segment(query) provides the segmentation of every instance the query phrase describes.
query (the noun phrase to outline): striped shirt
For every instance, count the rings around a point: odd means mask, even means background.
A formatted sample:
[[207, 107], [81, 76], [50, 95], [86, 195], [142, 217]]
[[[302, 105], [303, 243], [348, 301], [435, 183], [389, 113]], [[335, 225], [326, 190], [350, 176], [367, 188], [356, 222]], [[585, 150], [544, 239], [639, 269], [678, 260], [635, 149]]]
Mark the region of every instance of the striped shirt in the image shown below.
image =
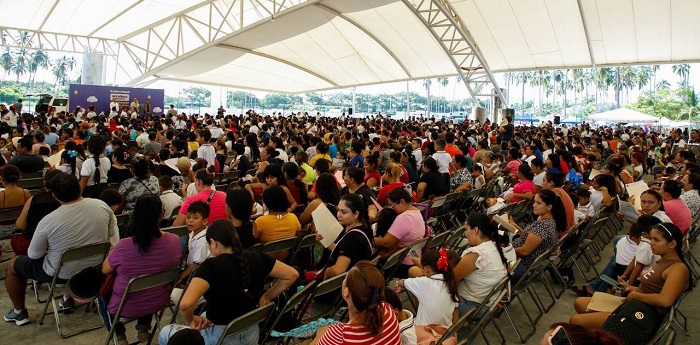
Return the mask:
[[363, 326], [356, 326], [349, 324], [337, 324], [331, 325], [318, 342], [318, 345], [354, 344], [361, 345], [401, 345], [401, 339], [397, 318], [390, 305], [386, 302], [382, 302], [380, 307], [384, 309], [382, 332], [378, 335], [372, 335], [367, 327]]

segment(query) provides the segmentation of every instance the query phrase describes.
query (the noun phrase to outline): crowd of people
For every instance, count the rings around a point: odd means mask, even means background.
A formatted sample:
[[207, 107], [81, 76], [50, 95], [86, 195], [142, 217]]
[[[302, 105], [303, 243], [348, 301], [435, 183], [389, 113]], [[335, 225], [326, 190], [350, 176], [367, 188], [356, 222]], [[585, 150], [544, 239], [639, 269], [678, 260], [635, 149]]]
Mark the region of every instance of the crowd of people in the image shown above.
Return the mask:
[[[335, 216], [343, 230], [325, 250], [312, 279], [324, 280], [346, 273], [340, 295], [347, 305], [350, 323], [334, 325], [317, 337], [318, 344], [362, 343], [415, 344], [416, 333], [402, 324], [449, 326], [460, 316], [485, 303], [488, 295], [504, 278], [515, 284], [540, 254], [547, 252], [577, 223], [589, 221], [601, 210], [616, 207], [615, 199], [628, 199], [627, 185], [651, 174], [650, 189], [640, 195], [640, 216], [611, 259], [610, 275], [618, 275], [628, 299], [641, 301], [661, 310], [669, 308], [692, 283], [681, 249], [700, 209], [700, 166], [690, 144], [700, 144], [698, 131], [661, 133], [648, 128], [572, 126], [517, 126], [507, 117], [499, 124], [466, 120], [461, 123], [431, 119], [325, 118], [301, 114], [241, 115], [189, 116], [172, 111], [162, 118], [129, 116], [116, 110], [98, 115], [78, 108], [74, 112], [19, 116], [15, 122], [0, 124], [1, 209], [22, 208], [11, 244], [16, 255], [8, 265], [6, 284], [13, 306], [3, 318], [20, 326], [30, 321], [24, 299], [27, 279], [50, 284], [62, 253], [71, 248], [102, 241], [114, 246], [102, 266], [103, 273], [117, 273], [112, 294], [100, 297], [100, 311], [109, 328], [129, 278], [181, 267], [177, 285], [184, 289], [178, 308], [187, 325], [167, 325], [158, 336], [163, 345], [200, 334], [206, 344], [215, 344], [229, 321], [275, 299], [306, 277], [290, 265], [288, 251], [268, 255], [252, 249], [255, 245], [315, 233], [314, 211], [323, 206]], [[369, 261], [378, 256], [380, 265], [395, 252], [434, 235], [426, 220], [425, 205], [449, 194], [511, 185], [484, 202], [487, 212], [469, 212], [463, 228], [467, 247], [461, 254], [450, 250], [413, 250], [398, 266], [395, 285], [387, 291], [382, 273]], [[573, 288], [579, 296], [570, 323], [554, 325], [545, 338], [560, 332], [608, 344], [619, 344], [613, 336], [599, 331], [609, 315], [587, 312], [588, 297], [595, 291], [610, 291], [602, 282]], [[139, 341], [148, 339], [152, 315], [172, 300], [163, 289], [128, 298], [121, 315], [136, 318]], [[534, 221], [525, 225], [510, 220], [518, 235], [506, 240], [489, 216], [510, 203], [526, 203]], [[43, 173], [45, 190], [36, 195], [18, 186], [23, 174]], [[393, 293], [408, 290], [420, 301], [415, 317], [394, 302]], [[257, 344], [259, 329], [255, 327], [226, 339], [226, 344]], [[62, 267], [57, 281], [65, 282], [82, 269], [98, 264], [93, 260]], [[182, 240], [160, 229], [167, 225], [186, 226], [190, 236]], [[239, 179], [217, 188], [218, 177], [237, 170]], [[119, 344], [127, 343], [125, 327], [117, 322], [114, 326]], [[130, 215], [127, 228], [118, 229], [116, 215]], [[75, 302], [67, 293], [61, 300], [61, 308], [71, 309]], [[271, 288], [263, 289], [269, 278], [277, 279]], [[207, 301], [204, 311], [196, 308], [202, 298]], [[0, 107], [3, 116], [13, 109]]]

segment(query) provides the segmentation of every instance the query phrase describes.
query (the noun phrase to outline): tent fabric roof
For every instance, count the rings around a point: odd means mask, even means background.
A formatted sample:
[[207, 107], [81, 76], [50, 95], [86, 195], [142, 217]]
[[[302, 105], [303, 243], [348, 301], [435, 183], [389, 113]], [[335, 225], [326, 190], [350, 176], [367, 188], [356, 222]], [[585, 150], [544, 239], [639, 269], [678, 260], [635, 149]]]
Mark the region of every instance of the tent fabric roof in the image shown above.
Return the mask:
[[[246, 30], [236, 30], [200, 50], [192, 49], [171, 61], [155, 67], [151, 72], [158, 78], [271, 91], [295, 93], [398, 81], [458, 75], [449, 56], [410, 8], [411, 0], [290, 0], [284, 2], [295, 6], [273, 21], [257, 7], [237, 14], [236, 6], [231, 7], [242, 20]], [[614, 65], [700, 61], [700, 23], [696, 20], [700, 12], [699, 0], [443, 0], [449, 2], [459, 16], [488, 67], [493, 72], [556, 68], [569, 68]], [[3, 17], [2, 27], [103, 38], [144, 45], [146, 36], [137, 34], [149, 27], [155, 27], [177, 14], [188, 13], [196, 25], [206, 25], [207, 20], [201, 10], [212, 2], [234, 4], [244, 0], [123, 0], [110, 2], [81, 0], [0, 0], [0, 10], [13, 15]], [[196, 37], [183, 37], [182, 45], [193, 45]], [[274, 0], [253, 0], [259, 4], [269, 4]]]
[[609, 122], [632, 123], [642, 123], [655, 122], [659, 121], [659, 118], [649, 115], [627, 108], [619, 108], [617, 109], [608, 111], [595, 114], [589, 115], [589, 120], [593, 120], [597, 122]]

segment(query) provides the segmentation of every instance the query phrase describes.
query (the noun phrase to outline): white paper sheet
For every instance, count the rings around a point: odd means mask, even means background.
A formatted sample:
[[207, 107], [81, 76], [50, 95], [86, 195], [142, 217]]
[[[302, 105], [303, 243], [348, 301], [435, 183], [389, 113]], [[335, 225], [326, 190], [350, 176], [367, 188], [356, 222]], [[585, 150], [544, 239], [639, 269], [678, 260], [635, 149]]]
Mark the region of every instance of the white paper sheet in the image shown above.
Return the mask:
[[513, 226], [509, 221], [509, 213], [505, 213], [501, 215], [494, 215], [492, 219], [502, 226], [505, 229], [513, 233], [515, 233], [519, 230]]
[[49, 166], [55, 168], [59, 166], [60, 165], [61, 157], [62, 154], [64, 150], [60, 150], [59, 152], [55, 154], [50, 156], [47, 159], [48, 164], [49, 162]]
[[634, 205], [636, 209], [641, 209], [641, 194], [645, 191], [649, 189], [648, 185], [644, 181], [639, 181], [625, 185], [628, 193], [630, 197], [634, 196]]
[[618, 200], [619, 202], [619, 210], [622, 215], [623, 215], [624, 219], [629, 221], [633, 223], [635, 223], [639, 217], [639, 214], [633, 205], [628, 202], [620, 200]]
[[326, 248], [335, 241], [338, 236], [343, 229], [343, 227], [338, 223], [337, 219], [328, 209], [324, 203], [321, 203], [312, 213], [312, 218], [317, 232], [322, 235], [323, 239], [319, 242]]
[[596, 169], [592, 169], [590, 174], [589, 175], [588, 179], [591, 180], [592, 180], [597, 176], [603, 173], [601, 171]]

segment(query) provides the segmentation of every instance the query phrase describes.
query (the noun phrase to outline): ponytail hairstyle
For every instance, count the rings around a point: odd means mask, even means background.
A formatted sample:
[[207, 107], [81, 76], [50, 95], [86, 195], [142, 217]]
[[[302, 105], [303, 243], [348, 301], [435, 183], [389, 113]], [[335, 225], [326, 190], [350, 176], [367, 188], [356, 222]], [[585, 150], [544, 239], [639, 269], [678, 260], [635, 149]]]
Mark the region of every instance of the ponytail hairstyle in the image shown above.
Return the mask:
[[[340, 199], [340, 201], [344, 201], [347, 207], [353, 212], [359, 212], [358, 219], [362, 222], [365, 227], [369, 227], [370, 225], [369, 217], [368, 212], [368, 208], [363, 199], [361, 195], [349, 193], [344, 195]], [[367, 236], [372, 240], [373, 240], [373, 236]]]
[[88, 150], [93, 156], [95, 164], [95, 171], [93, 179], [93, 182], [98, 185], [100, 184], [100, 168], [99, 170], [100, 162], [100, 157], [104, 152], [106, 144], [104, 138], [99, 135], [92, 135], [88, 141]]
[[537, 194], [547, 206], [552, 206], [551, 212], [552, 216], [556, 223], [556, 230], [559, 232], [563, 232], [567, 231], [567, 224], [565, 211], [562, 202], [555, 192], [551, 190], [541, 189]]
[[[671, 223], [657, 223], [651, 230], [657, 230], [667, 242], [675, 241], [676, 243], [675, 249], [678, 256], [682, 263], [690, 270], [690, 266], [683, 255], [683, 235], [680, 229], [675, 224]], [[689, 273], [688, 287], [688, 291], [692, 290], [693, 282], [693, 275]]]
[[[550, 331], [560, 326], [564, 331], [569, 341], [570, 345], [623, 345], [623, 343], [614, 335], [605, 331], [589, 329], [583, 326], [561, 322], [550, 325]], [[560, 345], [559, 343], [553, 344], [554, 345]]]
[[466, 222], [471, 228], [478, 228], [484, 237], [494, 242], [498, 250], [499, 255], [506, 271], [509, 280], [513, 283], [515, 282], [511, 274], [509, 264], [502, 251], [499, 245], [500, 242], [498, 238], [499, 235], [497, 227], [491, 219], [483, 212], [474, 212], [469, 215]]
[[127, 234], [132, 236], [134, 243], [136, 243], [141, 253], [145, 254], [148, 250], [153, 240], [161, 236], [160, 227], [160, 223], [163, 211], [162, 203], [159, 197], [151, 194], [147, 194], [138, 198], [135, 204], [132, 216], [134, 221], [129, 222]]
[[254, 297], [249, 290], [251, 283], [251, 274], [247, 259], [243, 250], [240, 240], [236, 234], [236, 230], [230, 221], [224, 219], [220, 219], [209, 225], [206, 232], [206, 239], [209, 244], [213, 240], [220, 243], [223, 247], [232, 249], [234, 258], [241, 278], [242, 285], [244, 296], [249, 299]]
[[346, 277], [346, 288], [348, 289], [353, 306], [358, 311], [357, 320], [356, 320], [359, 325], [367, 327], [372, 335], [379, 335], [382, 330], [384, 312], [380, 302], [385, 301], [384, 289], [385, 287], [385, 280], [382, 274], [377, 267], [367, 260], [362, 260], [349, 270]]
[[215, 169], [214, 165], [208, 166], [210, 167], [200, 169], [195, 172], [195, 180], [201, 180], [203, 185], [208, 186], [210, 186], [214, 184], [214, 177]]
[[61, 155], [61, 159], [62, 159], [69, 163], [71, 168], [71, 173], [74, 174], [76, 173], [76, 158], [78, 154], [77, 151], [73, 150], [64, 150]]
[[458, 302], [459, 301], [458, 294], [458, 283], [455, 277], [453, 269], [454, 269], [454, 262], [449, 259], [446, 248], [443, 248], [438, 251], [433, 250], [429, 250], [422, 253], [420, 260], [421, 265], [425, 267], [430, 267], [433, 272], [442, 273], [444, 278], [444, 282], [453, 301]]

